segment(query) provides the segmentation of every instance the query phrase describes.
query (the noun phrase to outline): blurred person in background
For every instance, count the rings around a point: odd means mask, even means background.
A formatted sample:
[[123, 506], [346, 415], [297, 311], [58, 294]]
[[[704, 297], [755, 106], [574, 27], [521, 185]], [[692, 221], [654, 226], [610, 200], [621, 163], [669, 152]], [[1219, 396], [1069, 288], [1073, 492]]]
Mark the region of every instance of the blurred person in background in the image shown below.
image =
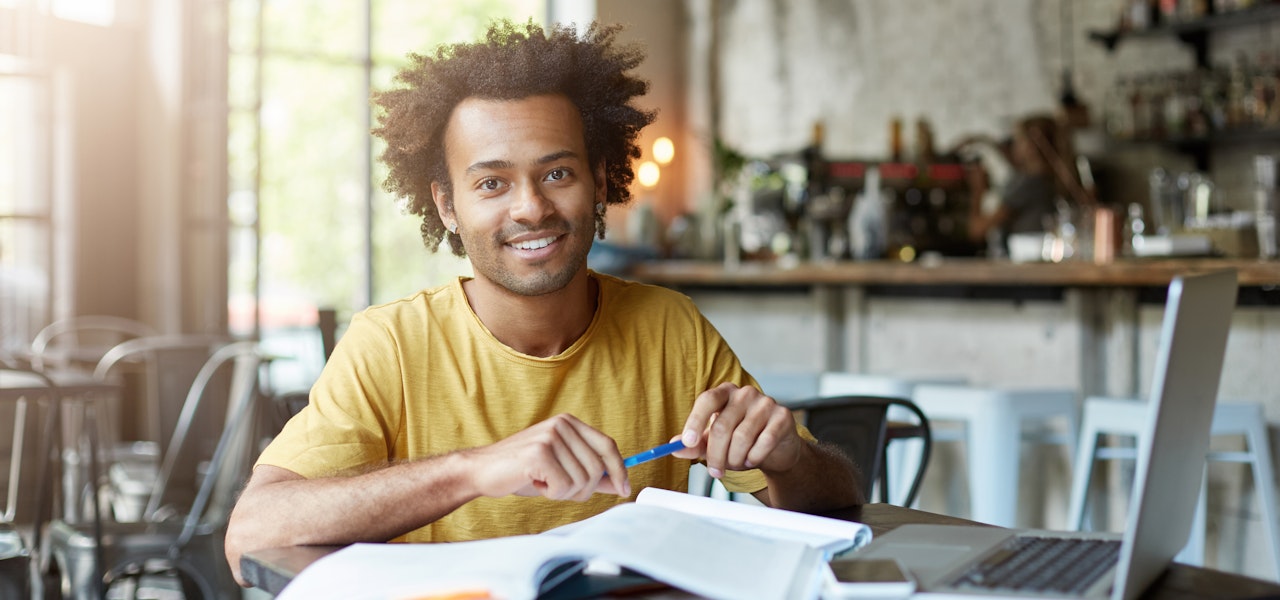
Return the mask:
[[[1003, 249], [1009, 235], [1017, 233], [1037, 233], [1051, 231], [1056, 224], [1059, 198], [1067, 196], [1071, 182], [1064, 182], [1061, 167], [1066, 165], [1063, 158], [1072, 154], [1066, 145], [1067, 135], [1052, 116], [1036, 114], [1018, 120], [1008, 141], [995, 142], [982, 138], [970, 138], [960, 143], [958, 153], [976, 153], [971, 146], [981, 144], [996, 148], [1010, 167], [1007, 181], [997, 190], [998, 202], [993, 206], [986, 206], [980, 201], [992, 188], [990, 169], [979, 163], [971, 166], [967, 172], [971, 196], [968, 232], [970, 239], [976, 242], [987, 241], [989, 248], [994, 244]], [[984, 155], [990, 160], [991, 152]]]

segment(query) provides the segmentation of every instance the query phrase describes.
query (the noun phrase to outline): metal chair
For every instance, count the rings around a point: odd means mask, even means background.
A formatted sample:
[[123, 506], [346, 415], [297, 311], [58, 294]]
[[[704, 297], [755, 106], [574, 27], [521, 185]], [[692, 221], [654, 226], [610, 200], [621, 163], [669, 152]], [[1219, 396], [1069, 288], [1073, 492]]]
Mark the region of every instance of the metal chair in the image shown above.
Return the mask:
[[119, 343], [133, 338], [154, 336], [157, 332], [148, 325], [128, 318], [102, 315], [85, 315], [58, 320], [41, 329], [30, 344], [31, 364], [37, 370], [67, 366], [76, 362], [95, 364], [106, 351]]
[[[49, 528], [51, 552], [61, 572], [63, 597], [75, 599], [98, 598], [108, 590], [138, 588], [149, 576], [178, 584], [185, 598], [237, 600], [241, 595], [226, 563], [222, 547], [226, 523], [236, 490], [247, 475], [252, 457], [250, 428], [260, 395], [257, 383], [262, 358], [255, 342], [239, 342], [220, 348], [202, 366], [186, 397], [177, 426], [164, 453], [163, 462], [148, 498], [142, 523], [102, 522], [100, 512], [94, 511], [102, 533], [96, 536], [92, 526], [54, 521]], [[182, 474], [183, 455], [197, 449], [199, 438], [193, 435], [193, 424], [207, 417], [205, 408], [225, 408], [224, 425], [192, 498], [188, 487], [180, 485]], [[232, 365], [225, 404], [216, 400], [221, 380], [214, 377]]]
[[[810, 396], [826, 397], [847, 396], [866, 396], [911, 399], [917, 386], [932, 384], [963, 384], [966, 380], [964, 376], [944, 373], [888, 374], [857, 373], [844, 371], [827, 371], [819, 374], [817, 393]], [[901, 491], [910, 487], [908, 483], [921, 468], [923, 444], [914, 424], [915, 417], [905, 407], [890, 408], [887, 436], [890, 442], [884, 458], [889, 488], [896, 491], [895, 496], [890, 496], [888, 502], [910, 507]], [[935, 420], [930, 421], [930, 443], [946, 440], [948, 431], [940, 431], [933, 427]], [[913, 501], [918, 501], [918, 495], [913, 494]]]
[[[142, 503], [154, 482], [158, 468], [160, 449], [167, 446], [178, 424], [183, 399], [187, 394], [201, 366], [217, 349], [231, 341], [224, 336], [199, 334], [171, 335], [139, 337], [117, 344], [101, 356], [94, 370], [94, 378], [107, 381], [128, 364], [136, 370], [140, 365], [143, 372], [143, 400], [133, 406], [143, 414], [144, 440], [124, 441], [117, 439], [124, 424], [113, 418], [120, 409], [114, 408], [100, 423], [99, 435], [107, 439], [105, 447], [109, 449], [102, 458], [107, 464], [101, 471], [107, 475], [107, 482], [97, 482], [106, 488], [114, 519], [120, 521], [135, 521], [141, 518]], [[208, 426], [197, 435], [207, 440], [217, 436], [217, 427]]]
[[[41, 552], [43, 526], [51, 519], [53, 480], [50, 472], [51, 460], [58, 443], [60, 398], [57, 386], [45, 374], [0, 360], [0, 399], [12, 408], [12, 427], [9, 452], [4, 510], [0, 517], [0, 598], [44, 598], [43, 577], [46, 554]], [[45, 407], [43, 424], [39, 424], [37, 436], [33, 423], [38, 420], [42, 403]], [[34, 459], [28, 459], [27, 452], [35, 446]], [[9, 406], [3, 406], [4, 414], [9, 415]]]
[[[909, 506], [915, 501], [927, 467], [932, 444], [931, 431], [928, 418], [912, 401], [900, 398], [849, 395], [822, 397], [790, 402], [788, 406], [793, 410], [804, 410], [804, 424], [818, 440], [836, 445], [860, 468], [862, 477], [860, 483], [864, 497], [870, 500], [878, 481], [881, 502], [890, 502], [888, 470], [885, 464], [886, 448], [893, 439], [919, 438], [923, 443], [919, 465], [901, 505]], [[891, 429], [888, 416], [890, 407], [902, 407], [915, 417], [915, 422], [910, 424], [897, 424]]]

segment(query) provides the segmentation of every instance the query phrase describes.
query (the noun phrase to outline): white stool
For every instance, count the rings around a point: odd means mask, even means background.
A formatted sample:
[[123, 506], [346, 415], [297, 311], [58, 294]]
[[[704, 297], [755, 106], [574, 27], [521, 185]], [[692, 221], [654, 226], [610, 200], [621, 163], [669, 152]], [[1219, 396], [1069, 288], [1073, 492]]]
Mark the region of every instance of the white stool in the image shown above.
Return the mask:
[[916, 387], [925, 384], [935, 384], [958, 385], [965, 383], [965, 378], [960, 376], [942, 375], [897, 376], [854, 373], [852, 372], [823, 372], [818, 378], [818, 394], [823, 397], [843, 395], [857, 395], [891, 397], [910, 399]]
[[[1077, 427], [1077, 397], [1074, 390], [1058, 389], [984, 388], [962, 386], [925, 384], [915, 387], [912, 399], [932, 421], [961, 421], [964, 425], [964, 438], [968, 453], [971, 518], [977, 521], [1007, 527], [1015, 526], [1017, 517], [1020, 443], [1024, 438], [1045, 443], [1064, 443], [1073, 457]], [[1043, 428], [1024, 437], [1024, 426], [1028, 424], [1043, 424], [1053, 418], [1064, 418], [1067, 423], [1066, 435], [1044, 435]]]
[[780, 403], [813, 398], [819, 395], [819, 373], [809, 371], [765, 371], [754, 375], [762, 391]]
[[[1098, 435], [1105, 434], [1129, 436], [1139, 441], [1147, 426], [1149, 407], [1145, 401], [1131, 399], [1091, 397], [1085, 401], [1081, 431], [1081, 440], [1076, 460], [1068, 515], [1070, 527], [1080, 531], [1085, 525], [1085, 506], [1094, 464], [1096, 460], [1136, 459], [1136, 445], [1128, 447], [1098, 447]], [[1207, 461], [1246, 463], [1250, 465], [1261, 511], [1263, 526], [1268, 539], [1275, 572], [1280, 576], [1280, 525], [1277, 521], [1276, 494], [1266, 421], [1261, 404], [1253, 402], [1222, 402], [1215, 406], [1211, 435], [1245, 435], [1246, 450], [1238, 452], [1208, 452]], [[1202, 484], [1190, 538], [1176, 559], [1180, 562], [1196, 565], [1203, 565], [1205, 545], [1207, 490]]]
[[[832, 371], [823, 373], [818, 377], [817, 396], [822, 397], [853, 395], [887, 397], [911, 400], [916, 386], [926, 384], [965, 384], [965, 377], [949, 375], [925, 375], [903, 376], [879, 375]], [[888, 446], [886, 459], [891, 503], [901, 504], [917, 471], [923, 448], [922, 442], [917, 439], [902, 439]], [[915, 420], [914, 415], [899, 407], [890, 407], [889, 420]], [[932, 436], [936, 442], [938, 432], [933, 429]], [[919, 494], [914, 503], [919, 504]], [[926, 410], [926, 416], [931, 417]]]

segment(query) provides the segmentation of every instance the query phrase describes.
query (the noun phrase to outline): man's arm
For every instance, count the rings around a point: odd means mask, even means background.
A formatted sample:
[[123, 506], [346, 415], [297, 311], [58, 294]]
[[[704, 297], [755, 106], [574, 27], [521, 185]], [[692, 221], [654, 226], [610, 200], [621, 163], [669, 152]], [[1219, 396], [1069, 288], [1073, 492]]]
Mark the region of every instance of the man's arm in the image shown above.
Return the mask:
[[268, 465], [258, 466], [232, 512], [225, 541], [226, 558], [239, 584], [247, 585], [240, 576], [240, 556], [254, 550], [295, 545], [345, 544], [363, 541], [386, 541], [440, 519], [474, 498], [518, 495], [584, 501], [597, 492], [630, 496], [630, 487], [623, 461], [614, 440], [569, 415], [558, 415], [494, 444], [392, 465], [357, 475], [308, 479], [285, 469]]
[[757, 468], [765, 475], [769, 487], [756, 496], [770, 506], [805, 512], [818, 512], [859, 505], [865, 502], [856, 482], [856, 468], [848, 458], [828, 447], [810, 442], [799, 435], [790, 411], [756, 389], [725, 383], [699, 395], [687, 420], [681, 439], [688, 448], [675, 454], [683, 458], [704, 458], [712, 477], [720, 478], [726, 470], [743, 470]]
[[863, 505], [866, 501], [857, 482], [858, 467], [842, 453], [828, 444], [809, 442], [803, 439], [806, 456], [801, 458], [793, 468], [777, 472], [763, 470], [769, 485], [754, 496], [768, 506], [812, 513]]

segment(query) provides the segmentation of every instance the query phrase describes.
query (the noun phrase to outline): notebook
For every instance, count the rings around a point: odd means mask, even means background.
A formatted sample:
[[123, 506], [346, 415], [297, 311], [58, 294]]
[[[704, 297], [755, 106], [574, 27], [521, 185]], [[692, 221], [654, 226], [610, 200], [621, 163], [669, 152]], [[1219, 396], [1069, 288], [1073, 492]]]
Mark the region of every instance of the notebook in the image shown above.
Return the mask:
[[[1138, 452], [1128, 523], [1124, 535], [1072, 532], [1021, 531], [981, 526], [905, 525], [881, 536], [853, 556], [860, 558], [897, 558], [917, 579], [919, 595], [928, 598], [990, 596], [1004, 598], [1107, 598], [1125, 600], [1136, 598], [1161, 574], [1188, 539], [1205, 466], [1213, 414], [1237, 289], [1236, 272], [1225, 271], [1202, 275], [1176, 277], [1169, 287], [1150, 395], [1151, 411]], [[1040, 560], [1045, 563], [1080, 567], [1055, 588], [1037, 592], [994, 591], [987, 586], [1003, 573], [973, 571], [973, 565], [1001, 561], [1006, 566]], [[1030, 556], [1060, 543], [1070, 545], [1077, 554], [1047, 559]], [[1108, 554], [1094, 564], [1087, 558], [1097, 552]], [[1098, 577], [1089, 580], [1089, 569]], [[1088, 540], [1089, 549], [1078, 547]]]

